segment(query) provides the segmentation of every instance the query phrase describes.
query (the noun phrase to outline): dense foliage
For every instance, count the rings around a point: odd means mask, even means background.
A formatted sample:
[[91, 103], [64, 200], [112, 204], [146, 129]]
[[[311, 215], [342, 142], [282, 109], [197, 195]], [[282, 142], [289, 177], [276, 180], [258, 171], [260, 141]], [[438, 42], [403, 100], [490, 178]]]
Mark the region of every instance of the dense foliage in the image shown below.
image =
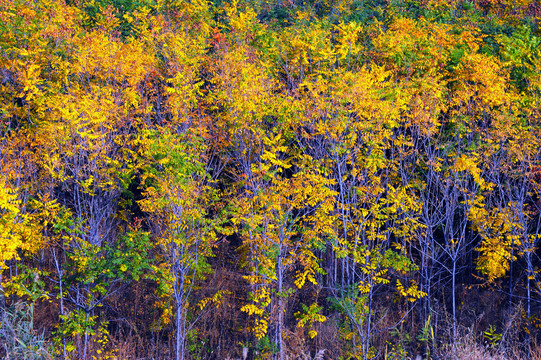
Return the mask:
[[349, 359], [464, 358], [464, 352], [519, 359], [541, 355], [541, 273], [541, 107], [541, 3], [530, 0], [362, 0], [241, 0], [208, 2], [204, 0], [1, 0], [0, 13], [0, 357], [11, 359], [230, 359]]

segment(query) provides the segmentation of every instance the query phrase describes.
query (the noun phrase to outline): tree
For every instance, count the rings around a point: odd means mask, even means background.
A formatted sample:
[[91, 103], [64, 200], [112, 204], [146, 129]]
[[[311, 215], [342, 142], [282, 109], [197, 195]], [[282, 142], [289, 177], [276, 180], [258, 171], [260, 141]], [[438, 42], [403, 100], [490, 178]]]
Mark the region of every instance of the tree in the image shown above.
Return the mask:
[[[243, 197], [235, 201], [235, 214], [232, 221], [243, 235], [244, 245], [251, 252], [247, 260], [250, 273], [244, 277], [254, 287], [250, 303], [243, 306], [241, 310], [256, 317], [252, 330], [259, 341], [266, 336], [277, 348], [274, 358], [282, 360], [286, 359], [285, 333], [285, 318], [288, 298], [296, 291], [287, 280], [289, 274], [295, 273], [294, 286], [299, 289], [308, 281], [316, 285], [316, 273], [322, 273], [313, 251], [323, 245], [322, 237], [328, 235], [330, 229], [333, 193], [329, 188], [330, 181], [313, 169], [313, 159], [305, 154], [296, 159], [290, 152], [295, 151], [287, 146], [281, 132], [263, 140], [264, 146], [260, 164], [252, 164], [252, 171], [260, 180], [261, 185], [255, 192], [247, 191]], [[324, 321], [325, 317], [319, 316], [317, 321]]]
[[[146, 170], [142, 175], [145, 198], [138, 203], [149, 216], [149, 224], [161, 249], [160, 256], [160, 266], [166, 269], [168, 285], [174, 304], [176, 339], [176, 359], [184, 359], [187, 355], [186, 343], [188, 334], [195, 322], [189, 318], [188, 311], [192, 293], [198, 280], [210, 271], [206, 260], [211, 254], [217, 240], [216, 229], [219, 224], [219, 214], [214, 206], [216, 199], [216, 191], [211, 187], [209, 174], [204, 162], [205, 146], [200, 136], [192, 129], [180, 134], [173, 132], [168, 128], [158, 128], [158, 130], [149, 130], [147, 139], [148, 143], [145, 152], [148, 161]], [[215, 211], [214, 215], [208, 214], [211, 209]]]

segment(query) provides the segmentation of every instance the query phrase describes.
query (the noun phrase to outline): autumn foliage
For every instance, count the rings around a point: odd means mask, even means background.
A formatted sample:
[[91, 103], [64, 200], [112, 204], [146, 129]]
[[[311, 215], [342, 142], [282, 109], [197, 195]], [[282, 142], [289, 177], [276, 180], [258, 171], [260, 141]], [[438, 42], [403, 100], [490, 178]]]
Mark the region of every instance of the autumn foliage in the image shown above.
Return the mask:
[[414, 1], [290, 0], [286, 1], [62, 0], [1, 0], [0, 17], [0, 357], [8, 359], [174, 359], [361, 359], [454, 358], [465, 335], [488, 353], [509, 358], [534, 358], [541, 333], [541, 250], [541, 5], [535, 1]]

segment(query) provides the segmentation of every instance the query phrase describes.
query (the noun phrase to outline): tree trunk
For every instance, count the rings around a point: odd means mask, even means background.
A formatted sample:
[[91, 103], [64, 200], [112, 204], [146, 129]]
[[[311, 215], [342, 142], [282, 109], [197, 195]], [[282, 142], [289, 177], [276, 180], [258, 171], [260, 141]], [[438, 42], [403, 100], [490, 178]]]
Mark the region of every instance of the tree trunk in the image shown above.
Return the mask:
[[276, 336], [278, 348], [278, 360], [286, 360], [285, 355], [285, 347], [283, 341], [283, 334], [284, 312], [283, 287], [283, 275], [284, 271], [281, 253], [278, 258], [277, 265], [277, 301], [277, 310], [278, 312], [277, 317]]
[[176, 360], [185, 360], [185, 329], [186, 331], [185, 324], [185, 310], [181, 303], [177, 301], [176, 308]]
[[452, 305], [453, 327], [453, 340], [456, 344], [457, 336], [457, 331], [456, 310], [456, 291], [455, 287], [456, 283], [456, 259], [453, 259], [452, 276], [452, 289], [451, 287], [452, 295]]

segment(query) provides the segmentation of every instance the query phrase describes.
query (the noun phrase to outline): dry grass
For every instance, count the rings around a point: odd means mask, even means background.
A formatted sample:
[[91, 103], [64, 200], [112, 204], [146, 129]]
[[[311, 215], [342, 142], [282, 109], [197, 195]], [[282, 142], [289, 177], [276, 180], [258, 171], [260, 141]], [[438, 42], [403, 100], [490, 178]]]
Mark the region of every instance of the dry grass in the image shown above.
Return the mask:
[[443, 360], [510, 360], [509, 356], [502, 354], [497, 351], [491, 349], [487, 349], [486, 347], [475, 342], [475, 340], [471, 337], [467, 337], [460, 340], [460, 341], [444, 350], [440, 358]]

